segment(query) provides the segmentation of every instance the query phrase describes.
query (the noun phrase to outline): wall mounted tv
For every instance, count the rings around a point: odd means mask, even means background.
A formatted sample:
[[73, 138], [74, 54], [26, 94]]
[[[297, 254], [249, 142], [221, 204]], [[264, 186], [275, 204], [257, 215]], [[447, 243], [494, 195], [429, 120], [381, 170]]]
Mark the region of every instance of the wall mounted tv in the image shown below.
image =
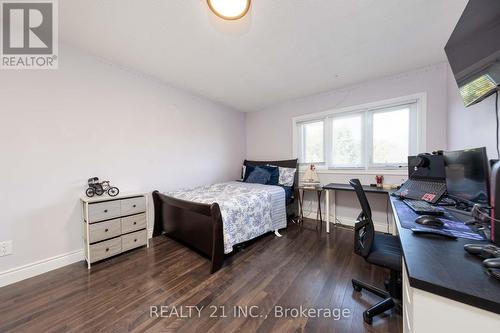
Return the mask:
[[500, 89], [500, 0], [470, 0], [445, 47], [445, 51], [466, 107], [479, 102], [493, 94]]

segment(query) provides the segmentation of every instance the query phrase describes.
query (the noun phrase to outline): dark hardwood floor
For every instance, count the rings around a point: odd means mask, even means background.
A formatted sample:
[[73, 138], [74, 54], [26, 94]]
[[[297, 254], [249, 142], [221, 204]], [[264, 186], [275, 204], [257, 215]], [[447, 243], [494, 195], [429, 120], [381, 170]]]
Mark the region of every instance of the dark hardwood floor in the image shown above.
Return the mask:
[[[271, 234], [261, 238], [227, 260], [226, 266], [213, 275], [209, 275], [209, 260], [163, 236], [153, 239], [149, 249], [142, 248], [97, 264], [89, 272], [82, 261], [0, 289], [0, 332], [270, 332], [402, 332], [402, 316], [395, 311], [374, 319], [373, 327], [363, 323], [362, 314], [365, 308], [379, 300], [370, 294], [353, 292], [350, 280], [354, 277], [381, 286], [387, 273], [366, 263], [352, 252], [353, 234], [351, 230], [336, 227], [328, 234], [315, 231], [315, 221], [306, 221], [303, 228], [291, 224], [280, 239]], [[312, 308], [348, 309], [350, 315], [339, 319], [294, 317], [291, 309], [287, 318], [275, 316], [274, 310], [284, 308], [301, 310], [300, 306]], [[163, 314], [172, 316], [160, 318], [151, 315], [151, 306], [158, 307], [158, 316], [162, 305], [167, 306]], [[190, 319], [180, 317], [189, 314], [187, 306], [203, 307], [200, 317], [193, 307]], [[234, 309], [249, 310], [255, 317], [234, 315]], [[211, 318], [210, 314], [216, 309], [218, 318]], [[227, 318], [220, 318], [224, 308]], [[176, 317], [173, 308], [179, 312]]]

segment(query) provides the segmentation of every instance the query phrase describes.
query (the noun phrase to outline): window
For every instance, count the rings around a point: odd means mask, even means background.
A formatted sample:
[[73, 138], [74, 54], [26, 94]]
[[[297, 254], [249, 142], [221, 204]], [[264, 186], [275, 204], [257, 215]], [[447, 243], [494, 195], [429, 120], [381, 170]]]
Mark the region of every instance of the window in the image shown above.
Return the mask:
[[332, 118], [332, 148], [330, 165], [336, 167], [361, 167], [363, 160], [363, 116], [360, 114], [348, 115], [350, 116]]
[[312, 122], [301, 124], [301, 130], [302, 146], [303, 150], [301, 155], [304, 163], [312, 163], [319, 164], [324, 162], [324, 121], [316, 121]]
[[375, 112], [373, 114], [373, 146], [372, 165], [397, 165], [406, 164], [410, 149], [410, 123], [409, 119], [410, 113], [410, 109], [405, 107], [394, 110]]
[[305, 164], [314, 163], [321, 168], [340, 169], [397, 169], [407, 165], [407, 156], [419, 153], [419, 138], [425, 134], [418, 132], [423, 130], [423, 125], [419, 126], [419, 122], [423, 119], [418, 112], [422, 103], [419, 98], [414, 97], [395, 101], [376, 103], [368, 105], [304, 116], [294, 119], [296, 150], [300, 163]]

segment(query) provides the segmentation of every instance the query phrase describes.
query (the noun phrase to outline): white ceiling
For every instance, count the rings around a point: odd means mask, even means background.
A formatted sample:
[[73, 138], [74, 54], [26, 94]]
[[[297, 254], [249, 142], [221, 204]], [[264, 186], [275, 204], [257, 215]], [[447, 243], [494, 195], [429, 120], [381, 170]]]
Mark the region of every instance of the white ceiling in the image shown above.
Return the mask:
[[113, 62], [154, 76], [166, 82], [242, 111], [254, 111], [285, 101], [440, 62], [446, 60], [443, 48], [468, 0], [254, 0], [248, 16], [238, 21], [223, 21], [210, 12], [204, 0], [59, 0], [60, 34], [63, 42], [72, 45]]

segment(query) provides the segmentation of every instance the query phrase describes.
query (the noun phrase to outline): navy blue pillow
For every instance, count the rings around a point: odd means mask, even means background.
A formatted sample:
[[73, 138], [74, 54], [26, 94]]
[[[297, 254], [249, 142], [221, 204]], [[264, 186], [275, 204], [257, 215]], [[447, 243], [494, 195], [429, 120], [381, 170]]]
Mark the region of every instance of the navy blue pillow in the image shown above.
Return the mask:
[[269, 182], [271, 175], [269, 171], [265, 169], [260, 167], [256, 167], [248, 176], [245, 182], [251, 183], [266, 184]]
[[243, 178], [243, 180], [245, 183], [248, 177], [255, 168], [255, 166], [246, 166], [245, 168], [245, 172]]
[[263, 169], [269, 172], [270, 176], [268, 181], [267, 182], [262, 184], [274, 185], [278, 185], [279, 183], [279, 168], [275, 166], [246, 166], [245, 171], [245, 173], [243, 181], [246, 182], [251, 173], [257, 168]]
[[285, 192], [285, 196], [286, 204], [289, 204], [293, 199], [293, 191], [291, 186], [283, 186], [285, 185], [281, 186], [284, 188]]
[[264, 168], [268, 170], [270, 173], [270, 179], [268, 183], [270, 185], [278, 185], [279, 183], [279, 168], [274, 166], [265, 166]]

